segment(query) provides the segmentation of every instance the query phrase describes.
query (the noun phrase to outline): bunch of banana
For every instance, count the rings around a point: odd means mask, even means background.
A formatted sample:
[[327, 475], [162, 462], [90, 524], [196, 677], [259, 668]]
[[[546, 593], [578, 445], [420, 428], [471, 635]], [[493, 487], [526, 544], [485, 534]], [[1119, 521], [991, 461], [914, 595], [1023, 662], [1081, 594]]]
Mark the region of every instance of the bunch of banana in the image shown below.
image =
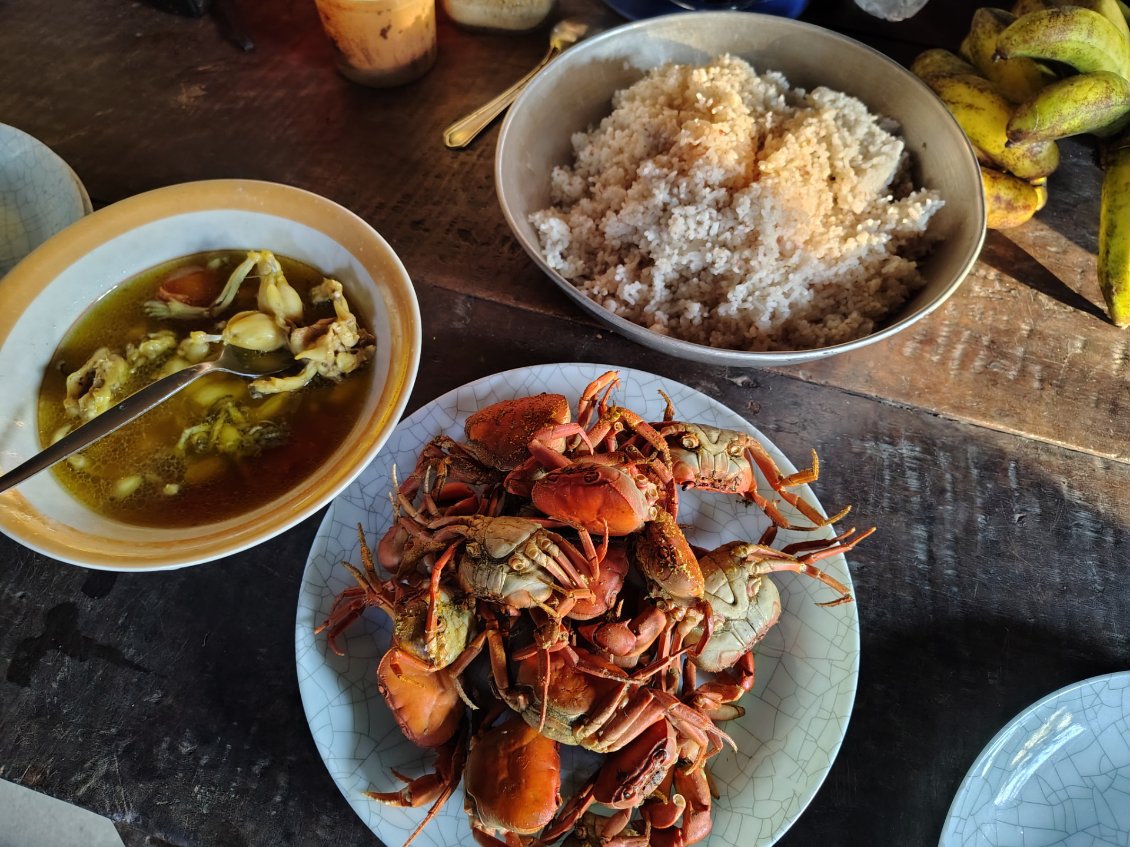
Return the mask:
[[1101, 193], [1098, 247], [1098, 281], [1112, 321], [1118, 327], [1130, 327], [1130, 138], [1122, 138], [1104, 150], [1103, 162], [1105, 170]]
[[996, 55], [998, 39], [1004, 30], [1018, 19], [1015, 15], [1003, 9], [992, 7], [984, 7], [974, 11], [969, 32], [961, 44], [960, 53], [969, 60], [978, 72], [997, 85], [1003, 95], [1014, 103], [1022, 103], [1030, 99], [1056, 78], [1054, 72], [1047, 66], [1029, 57], [1017, 55], [1012, 57], [998, 59]]
[[[974, 147], [980, 162], [989, 229], [1001, 229], [1022, 224], [1042, 208], [1047, 198], [1047, 178], [1059, 165], [1059, 149], [1055, 140], [1011, 142], [1008, 137], [1008, 126], [1017, 104], [1005, 94], [1000, 82], [987, 78], [971, 61], [948, 50], [936, 48], [925, 51], [916, 58], [910, 69], [931, 87], [954, 116]], [[1035, 67], [1035, 63], [1029, 60], [1030, 71], [1020, 63], [1013, 64], [1008, 72], [1013, 95], [1023, 87], [1042, 85], [1045, 72]], [[971, 59], [978, 55], [992, 57], [992, 50], [972, 50], [967, 37], [967, 54]], [[984, 58], [985, 66], [991, 66], [991, 58]]]
[[1047, 202], [1047, 179], [1059, 165], [1058, 141], [1069, 136], [1092, 135], [1103, 141], [1105, 174], [1101, 201], [1099, 279], [1113, 321], [1119, 326], [1130, 326], [1130, 25], [1130, 6], [1123, 0], [1016, 0], [1009, 10], [992, 7], [977, 8], [957, 53], [941, 49], [926, 50], [916, 58], [910, 69], [930, 86], [948, 108], [973, 144], [980, 162], [989, 228], [1000, 229], [1023, 224]]

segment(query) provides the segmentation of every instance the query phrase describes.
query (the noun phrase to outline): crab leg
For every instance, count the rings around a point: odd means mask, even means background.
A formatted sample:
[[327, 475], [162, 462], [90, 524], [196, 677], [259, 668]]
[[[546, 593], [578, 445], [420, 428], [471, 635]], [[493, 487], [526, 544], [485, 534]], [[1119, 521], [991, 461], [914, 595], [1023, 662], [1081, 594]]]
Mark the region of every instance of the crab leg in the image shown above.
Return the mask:
[[404, 843], [404, 847], [408, 846], [431, 821], [450, 797], [461, 778], [466, 757], [466, 730], [464, 726], [451, 742], [439, 748], [436, 769], [433, 773], [412, 779], [394, 770], [394, 776], [408, 784], [398, 792], [365, 792], [366, 797], [396, 806], [419, 807], [431, 800], [435, 800], [428, 812]]
[[[788, 487], [813, 482], [819, 477], [819, 461], [815, 450], [812, 451], [812, 464], [810, 468], [789, 476], [782, 475], [776, 464], [759, 443], [752, 441], [746, 444], [745, 457], [759, 468], [774, 491], [817, 527], [833, 524], [843, 518], [850, 510], [850, 505], [831, 517], [823, 516], [810, 504], [798, 494], [788, 491]], [[785, 528], [796, 529], [806, 529], [790, 525], [776, 508], [754, 490], [750, 490], [745, 496], [755, 501], [774, 522]]]
[[620, 384], [618, 371], [608, 371], [589, 384], [582, 393], [578, 401], [577, 414], [577, 422], [587, 429], [594, 407], [594, 400], [603, 392], [595, 407], [598, 414], [603, 414], [607, 408], [607, 402], [612, 390]]
[[357, 587], [346, 589], [336, 599], [326, 620], [315, 629], [315, 635], [327, 631], [327, 645], [338, 655], [345, 655], [336, 642], [337, 637], [343, 632], [370, 606], [378, 606], [392, 616], [394, 599], [378, 577], [372, 554], [367, 544], [362, 526], [357, 526], [364, 571], [348, 562], [342, 563], [358, 583]]
[[[587, 590], [588, 580], [580, 574], [580, 567], [588, 570], [591, 574], [594, 569], [591, 560], [587, 559], [572, 543], [557, 533], [547, 532], [545, 536], [538, 539], [536, 543], [540, 552], [544, 554], [546, 569], [564, 586]], [[553, 545], [564, 555], [558, 556], [554, 554]]]
[[430, 641], [435, 636], [437, 621], [437, 613], [435, 601], [440, 585], [443, 570], [452, 559], [459, 544], [458, 542], [449, 546], [437, 560], [433, 566], [430, 579], [429, 590], [428, 610], [425, 627], [425, 638]]

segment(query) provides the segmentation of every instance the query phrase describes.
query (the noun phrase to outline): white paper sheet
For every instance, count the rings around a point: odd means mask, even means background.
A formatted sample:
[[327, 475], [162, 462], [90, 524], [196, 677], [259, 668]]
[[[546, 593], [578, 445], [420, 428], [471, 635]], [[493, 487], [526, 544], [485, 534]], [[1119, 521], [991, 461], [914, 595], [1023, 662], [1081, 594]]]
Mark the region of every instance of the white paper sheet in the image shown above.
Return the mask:
[[0, 780], [0, 847], [125, 847], [112, 822], [96, 814], [11, 782]]

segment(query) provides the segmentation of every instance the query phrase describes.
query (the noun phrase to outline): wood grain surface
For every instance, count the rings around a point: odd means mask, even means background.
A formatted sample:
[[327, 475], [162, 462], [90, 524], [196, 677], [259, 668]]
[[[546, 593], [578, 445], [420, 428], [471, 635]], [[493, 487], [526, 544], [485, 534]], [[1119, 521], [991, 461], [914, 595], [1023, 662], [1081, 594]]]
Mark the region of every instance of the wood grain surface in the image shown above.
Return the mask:
[[[853, 520], [880, 528], [851, 558], [863, 633], [859, 690], [846, 741], [823, 788], [780, 845], [926, 845], [936, 843], [946, 811], [963, 775], [987, 740], [1022, 707], [1067, 683], [1130, 666], [1127, 499], [1130, 494], [1130, 393], [1126, 389], [1127, 336], [1106, 319], [1094, 280], [1099, 172], [1085, 143], [1066, 142], [1047, 208], [1024, 228], [990, 235], [975, 271], [945, 307], [896, 339], [814, 365], [762, 371], [692, 365], [638, 347], [583, 316], [535, 267], [510, 235], [493, 195], [494, 128], [468, 151], [443, 150], [441, 129], [524, 74], [544, 53], [545, 33], [498, 35], [462, 31], [440, 16], [438, 65], [421, 81], [398, 90], [366, 89], [340, 78], [309, 0], [239, 4], [255, 49], [246, 53], [221, 37], [212, 18], [181, 18], [129, 0], [0, 4], [0, 119], [36, 136], [69, 161], [99, 206], [160, 185], [216, 177], [260, 178], [297, 185], [340, 202], [373, 224], [400, 254], [417, 285], [426, 332], [421, 368], [408, 412], [471, 379], [516, 366], [562, 361], [589, 361], [640, 368], [688, 383], [741, 413], [795, 460], [815, 446], [824, 462], [815, 493], [826, 504], [853, 503]], [[129, 845], [239, 846], [379, 844], [345, 804], [316, 752], [297, 696], [293, 631], [299, 581], [320, 514], [266, 544], [222, 562], [168, 573], [108, 574], [66, 566], [0, 539], [0, 776], [111, 817]], [[933, 0], [920, 16], [899, 24], [878, 22], [844, 2], [814, 0], [805, 17], [855, 35], [906, 63], [924, 46], [956, 46], [975, 3]], [[599, 0], [563, 0], [556, 14], [601, 11]]]

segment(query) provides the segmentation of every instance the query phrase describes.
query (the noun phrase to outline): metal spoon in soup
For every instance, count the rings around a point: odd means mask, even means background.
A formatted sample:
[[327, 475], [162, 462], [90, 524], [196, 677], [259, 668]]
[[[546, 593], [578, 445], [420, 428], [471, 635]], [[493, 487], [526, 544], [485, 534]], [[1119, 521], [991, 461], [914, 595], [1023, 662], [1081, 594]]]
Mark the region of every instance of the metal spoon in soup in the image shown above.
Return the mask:
[[287, 347], [263, 353], [226, 344], [218, 358], [194, 364], [156, 380], [90, 420], [12, 470], [0, 477], [0, 493], [92, 444], [132, 421], [208, 373], [224, 372], [243, 377], [256, 378], [281, 372], [295, 364], [295, 358]]

